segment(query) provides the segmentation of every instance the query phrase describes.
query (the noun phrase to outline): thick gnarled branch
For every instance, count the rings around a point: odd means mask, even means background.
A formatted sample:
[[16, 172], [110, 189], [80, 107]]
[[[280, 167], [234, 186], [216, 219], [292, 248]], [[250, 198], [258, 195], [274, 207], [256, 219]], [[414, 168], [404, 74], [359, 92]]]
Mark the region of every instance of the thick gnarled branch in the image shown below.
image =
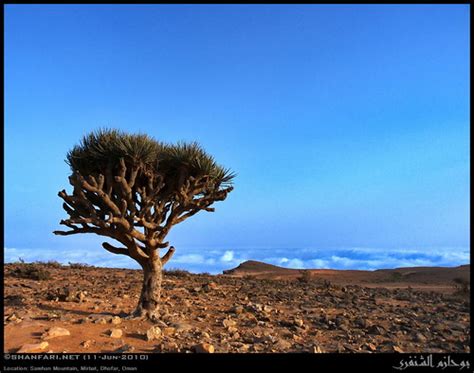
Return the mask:
[[[188, 170], [181, 168], [177, 179], [171, 182], [155, 170], [133, 163], [129, 165], [121, 158], [115, 171], [111, 164], [106, 167], [103, 174], [89, 175], [82, 175], [77, 171], [70, 176], [70, 182], [74, 189], [73, 195], [68, 195], [65, 190], [58, 193], [64, 201], [63, 207], [70, 218], [60, 222], [72, 230], [69, 231], [55, 231], [56, 234], [65, 236], [80, 233], [93, 233], [114, 238], [126, 247], [119, 248], [107, 243], [103, 243], [103, 248], [112, 253], [127, 255], [141, 262], [157, 257], [156, 250], [170, 246], [164, 239], [172, 227], [201, 211], [213, 212], [214, 208], [210, 207], [214, 202], [224, 200], [233, 187], [220, 190], [209, 175], [195, 177], [188, 175]], [[174, 252], [174, 247], [170, 247], [168, 251], [161, 259], [164, 264], [170, 259]]]

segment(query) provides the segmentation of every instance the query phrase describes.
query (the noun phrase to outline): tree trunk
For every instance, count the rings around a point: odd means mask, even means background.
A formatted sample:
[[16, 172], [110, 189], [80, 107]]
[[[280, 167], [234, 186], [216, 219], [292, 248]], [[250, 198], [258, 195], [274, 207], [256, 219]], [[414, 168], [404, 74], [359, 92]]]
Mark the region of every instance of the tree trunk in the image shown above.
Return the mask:
[[162, 272], [162, 265], [161, 261], [158, 257], [157, 259], [148, 261], [142, 265], [143, 269], [143, 282], [142, 289], [138, 305], [133, 314], [134, 317], [150, 319], [150, 320], [155, 321], [159, 320], [159, 304], [161, 292]]

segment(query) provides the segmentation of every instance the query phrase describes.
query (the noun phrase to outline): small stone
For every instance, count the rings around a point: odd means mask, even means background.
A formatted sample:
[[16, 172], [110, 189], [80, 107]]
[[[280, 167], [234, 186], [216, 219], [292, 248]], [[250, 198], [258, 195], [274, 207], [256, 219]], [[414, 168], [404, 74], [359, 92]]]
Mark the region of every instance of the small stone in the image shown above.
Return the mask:
[[10, 315], [7, 319], [9, 321], [16, 321], [18, 319], [16, 315], [14, 314]]
[[154, 326], [147, 330], [146, 335], [146, 340], [149, 341], [159, 339], [161, 338], [162, 334], [161, 328], [157, 326]]
[[125, 346], [120, 347], [115, 351], [114, 352], [118, 353], [122, 353], [133, 352], [135, 349], [135, 347], [127, 344], [123, 345]]
[[85, 340], [87, 341], [83, 341], [81, 344], [82, 347], [85, 348], [89, 348], [91, 346], [92, 342], [91, 340]]
[[232, 314], [233, 313], [238, 314], [242, 314], [244, 310], [244, 307], [242, 306], [236, 306], [231, 309]]
[[289, 342], [283, 339], [278, 339], [280, 340], [277, 340], [273, 347], [278, 350], [286, 350], [291, 348], [292, 346], [293, 345]]
[[77, 295], [78, 300], [81, 302], [85, 301], [86, 296], [87, 292], [80, 291]]
[[230, 334], [233, 334], [237, 332], [239, 330], [235, 327], [231, 326], [232, 327], [228, 327], [227, 330]]
[[313, 346], [313, 348], [312, 352], [315, 353], [323, 353], [323, 352], [319, 345], [315, 345], [317, 346]]
[[297, 343], [301, 343], [300, 344], [304, 343], [304, 338], [303, 338], [300, 336], [295, 334], [292, 336], [293, 340]]
[[164, 329], [163, 327], [162, 334], [165, 336], [170, 336], [175, 334], [176, 333], [176, 329], [173, 327], [165, 327]]
[[131, 297], [127, 294], [124, 294], [123, 297], [123, 299], [128, 299]]
[[224, 319], [222, 323], [224, 327], [226, 327], [227, 328], [236, 326], [237, 324], [234, 320], [228, 319]]
[[263, 312], [270, 313], [273, 309], [273, 308], [267, 305], [264, 305], [263, 308]]
[[427, 340], [427, 336], [426, 338], [423, 334], [419, 333], [416, 333], [415, 338], [414, 338], [416, 342], [423, 343], [425, 343]]
[[110, 321], [113, 325], [118, 325], [122, 323], [122, 319], [118, 316], [114, 316]]
[[123, 334], [123, 333], [121, 329], [112, 329], [108, 332], [111, 333], [108, 335], [112, 338], [121, 338]]
[[214, 353], [215, 349], [213, 345], [208, 343], [202, 343], [195, 345], [193, 348], [196, 353]]
[[303, 320], [299, 319], [295, 319], [294, 321], [294, 325], [299, 326], [297, 327], [302, 327], [304, 324]]
[[201, 335], [203, 338], [210, 338], [210, 335], [206, 332], [202, 332]]
[[208, 292], [212, 290], [216, 290], [218, 287], [216, 283], [215, 282], [211, 282], [207, 284], [203, 287], [204, 292], [205, 291]]
[[48, 340], [54, 338], [64, 336], [69, 336], [70, 334], [69, 330], [59, 327], [51, 327], [47, 332], [42, 335], [42, 339], [44, 340]]
[[383, 330], [379, 327], [375, 325], [373, 325], [369, 327], [367, 331], [370, 335], [371, 334], [379, 335], [383, 333]]
[[376, 351], [376, 349], [377, 349], [375, 345], [371, 343], [367, 343], [369, 344], [366, 344], [367, 348], [371, 351]]
[[362, 328], [366, 328], [367, 326], [367, 322], [365, 318], [360, 317], [356, 319], [355, 318], [354, 323], [355, 325]]
[[400, 347], [395, 345], [394, 347], [393, 345], [393, 350], [398, 353], [404, 353], [404, 352]]
[[17, 352], [20, 353], [31, 353], [40, 352], [46, 349], [49, 345], [49, 343], [47, 342], [40, 342], [42, 343], [32, 344], [26, 344], [21, 347]]

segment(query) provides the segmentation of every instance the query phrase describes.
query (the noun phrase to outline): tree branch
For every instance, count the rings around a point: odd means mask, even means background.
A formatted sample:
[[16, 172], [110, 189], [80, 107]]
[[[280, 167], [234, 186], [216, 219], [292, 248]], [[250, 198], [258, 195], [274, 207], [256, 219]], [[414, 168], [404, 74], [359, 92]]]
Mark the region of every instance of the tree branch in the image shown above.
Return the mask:
[[170, 260], [173, 255], [175, 251], [175, 249], [172, 245], [167, 252], [161, 259], [163, 265], [164, 265]]
[[106, 242], [105, 242], [101, 244], [103, 245], [102, 246], [108, 251], [115, 254], [119, 254], [123, 255], [130, 256], [129, 252], [127, 249], [123, 248], [119, 248], [115, 247], [110, 244]]

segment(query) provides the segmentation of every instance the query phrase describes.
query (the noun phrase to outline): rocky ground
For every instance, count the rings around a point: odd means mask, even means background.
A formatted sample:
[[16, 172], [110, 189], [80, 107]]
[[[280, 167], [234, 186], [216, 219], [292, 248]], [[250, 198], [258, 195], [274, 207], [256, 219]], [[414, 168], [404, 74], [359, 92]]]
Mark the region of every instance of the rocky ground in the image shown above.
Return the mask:
[[[146, 321], [126, 320], [125, 316], [135, 308], [141, 288], [141, 272], [136, 270], [62, 266], [51, 264], [5, 264], [4, 346], [5, 352], [123, 352], [146, 353], [169, 352], [229, 352], [233, 353], [286, 352], [336, 352], [353, 353], [406, 352], [470, 352], [470, 296], [434, 291], [423, 291], [407, 287], [387, 288], [380, 284], [372, 285], [337, 284], [316, 279], [296, 280], [276, 280], [226, 276], [194, 275], [179, 271], [168, 272], [164, 275], [161, 320], [157, 325]], [[31, 275], [31, 268], [38, 270]]]

